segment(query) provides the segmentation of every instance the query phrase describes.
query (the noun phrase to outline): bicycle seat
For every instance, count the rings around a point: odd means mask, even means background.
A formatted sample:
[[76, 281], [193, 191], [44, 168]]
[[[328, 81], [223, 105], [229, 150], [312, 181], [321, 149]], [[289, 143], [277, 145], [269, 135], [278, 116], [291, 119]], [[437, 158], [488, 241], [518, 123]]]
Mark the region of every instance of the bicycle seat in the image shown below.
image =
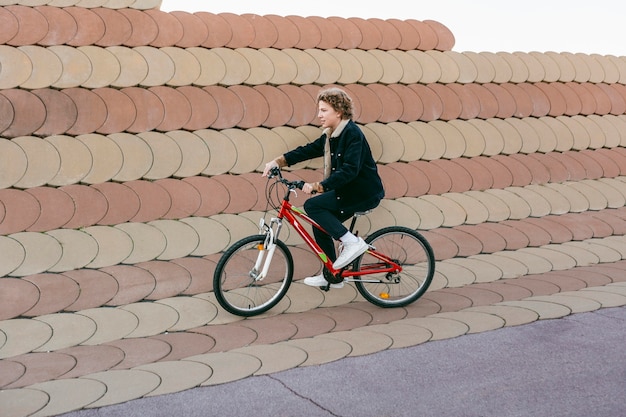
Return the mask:
[[370, 214], [372, 211], [372, 209], [368, 209], [370, 210], [362, 211], [354, 212], [353, 217], [357, 217]]

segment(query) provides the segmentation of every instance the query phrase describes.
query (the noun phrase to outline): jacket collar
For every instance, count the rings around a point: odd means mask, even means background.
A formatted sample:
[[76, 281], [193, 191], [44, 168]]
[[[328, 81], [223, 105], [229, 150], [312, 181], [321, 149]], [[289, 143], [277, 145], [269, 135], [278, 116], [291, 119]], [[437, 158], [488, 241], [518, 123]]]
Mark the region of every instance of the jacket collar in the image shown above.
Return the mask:
[[325, 128], [323, 132], [323, 134], [325, 134], [328, 138], [328, 134], [331, 133], [330, 136], [331, 138], [335, 138], [339, 136], [347, 125], [349, 123], [350, 119], [342, 119], [342, 120], [334, 131], [330, 128]]

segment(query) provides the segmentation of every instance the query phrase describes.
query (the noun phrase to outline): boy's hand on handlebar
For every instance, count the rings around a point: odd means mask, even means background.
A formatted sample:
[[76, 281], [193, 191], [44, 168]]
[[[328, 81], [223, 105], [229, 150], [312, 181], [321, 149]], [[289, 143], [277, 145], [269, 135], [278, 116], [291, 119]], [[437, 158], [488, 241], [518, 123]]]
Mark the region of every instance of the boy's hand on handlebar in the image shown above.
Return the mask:
[[305, 183], [302, 189], [304, 193], [309, 194], [314, 194], [323, 192], [323, 188], [318, 181], [317, 183]]
[[265, 177], [267, 177], [270, 173], [270, 171], [274, 168], [279, 168], [279, 166], [276, 160], [273, 160], [266, 163], [262, 176]]

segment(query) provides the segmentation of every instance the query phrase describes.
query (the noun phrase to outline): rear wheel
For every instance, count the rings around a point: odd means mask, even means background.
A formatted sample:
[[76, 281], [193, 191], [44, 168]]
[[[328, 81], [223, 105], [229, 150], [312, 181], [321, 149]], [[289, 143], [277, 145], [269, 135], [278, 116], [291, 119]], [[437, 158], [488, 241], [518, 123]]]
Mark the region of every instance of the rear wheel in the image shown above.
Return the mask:
[[[282, 241], [277, 241], [267, 274], [264, 278], [260, 279], [258, 277], [267, 260], [268, 251], [264, 244], [266, 239], [266, 235], [254, 235], [242, 239], [235, 243], [224, 252], [217, 265], [214, 273], [213, 286], [216, 299], [224, 309], [233, 314], [246, 317], [257, 315], [267, 311], [279, 303], [286, 293], [290, 285], [293, 274], [293, 260], [290, 251]], [[263, 259], [259, 264], [258, 259]]]
[[[435, 269], [435, 260], [433, 251], [427, 240], [415, 230], [399, 226], [391, 226], [377, 231], [367, 237], [366, 242], [373, 246], [376, 252], [384, 255], [398, 264], [402, 267], [402, 271], [398, 273], [382, 273], [355, 277], [355, 285], [360, 294], [368, 301], [380, 307], [402, 307], [414, 302], [426, 292], [433, 278]], [[354, 266], [356, 270], [362, 270], [380, 268], [386, 266], [369, 251], [358, 258]]]

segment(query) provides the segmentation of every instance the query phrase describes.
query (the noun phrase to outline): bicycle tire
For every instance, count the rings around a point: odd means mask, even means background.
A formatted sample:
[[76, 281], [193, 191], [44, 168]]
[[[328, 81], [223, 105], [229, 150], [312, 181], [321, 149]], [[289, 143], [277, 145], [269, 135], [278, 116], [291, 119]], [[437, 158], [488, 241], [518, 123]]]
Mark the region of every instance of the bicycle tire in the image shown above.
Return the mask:
[[[414, 302], [424, 294], [432, 282], [435, 270], [435, 260], [432, 248], [428, 241], [416, 230], [400, 226], [391, 226], [379, 230], [366, 237], [366, 242], [376, 248], [377, 252], [385, 255], [402, 266], [403, 270], [397, 274], [380, 274], [364, 275], [356, 278], [354, 282], [359, 293], [368, 301], [380, 307], [402, 307]], [[354, 268], [360, 270], [381, 262], [366, 251], [355, 263]], [[366, 282], [369, 280], [378, 280], [381, 282]]]
[[258, 255], [265, 241], [266, 235], [252, 235], [237, 241], [224, 252], [216, 266], [213, 279], [213, 287], [215, 296], [219, 304], [227, 311], [235, 315], [246, 317], [258, 315], [267, 311], [276, 306], [285, 295], [291, 283], [293, 275], [293, 258], [287, 246], [278, 239], [267, 276], [261, 280], [255, 280], [252, 273]]

